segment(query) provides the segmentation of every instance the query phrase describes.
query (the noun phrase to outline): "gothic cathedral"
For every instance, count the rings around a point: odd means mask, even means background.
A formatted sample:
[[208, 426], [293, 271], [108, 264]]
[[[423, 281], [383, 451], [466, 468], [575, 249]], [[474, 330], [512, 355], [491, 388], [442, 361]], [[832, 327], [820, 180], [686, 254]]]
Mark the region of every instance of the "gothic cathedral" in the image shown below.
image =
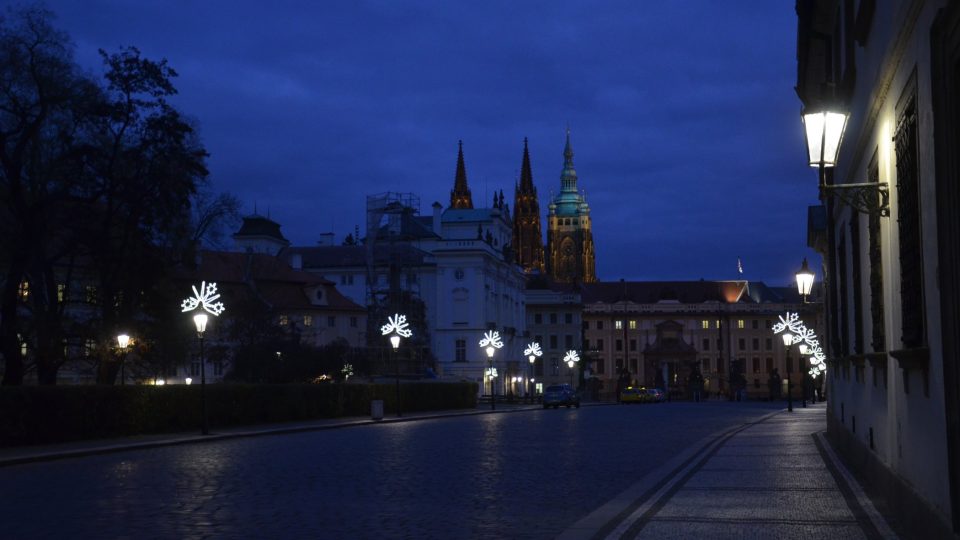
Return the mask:
[[467, 184], [463, 152], [463, 145], [462, 140], [458, 142], [459, 148], [456, 168], [454, 189], [451, 192], [449, 208], [458, 209], [472, 209], [473, 207], [471, 192]]
[[519, 184], [515, 186], [513, 234], [512, 242], [517, 264], [527, 273], [544, 273], [544, 251], [542, 240], [540, 208], [536, 188], [533, 183], [527, 141], [525, 137], [520, 179]]
[[564, 165], [561, 175], [561, 192], [549, 203], [547, 259], [548, 274], [555, 282], [566, 283], [582, 282], [587, 283], [596, 281], [594, 248], [589, 207], [584, 196], [577, 190], [577, 174], [574, 168], [569, 129], [568, 128], [564, 156]]

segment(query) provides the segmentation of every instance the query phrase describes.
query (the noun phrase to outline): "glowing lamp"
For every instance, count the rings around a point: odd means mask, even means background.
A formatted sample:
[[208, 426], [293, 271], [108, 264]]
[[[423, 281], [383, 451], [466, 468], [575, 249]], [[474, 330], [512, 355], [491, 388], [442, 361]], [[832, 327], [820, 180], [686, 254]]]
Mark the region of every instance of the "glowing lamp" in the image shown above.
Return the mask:
[[187, 385], [191, 385], [193, 381], [194, 380], [190, 377], [186, 377], [188, 378], [185, 378], [185, 384]]
[[804, 113], [803, 117], [810, 167], [835, 167], [838, 153], [848, 116], [844, 113], [827, 111]]
[[394, 334], [389, 338], [392, 346], [395, 350], [399, 347], [401, 339], [399, 335]]
[[120, 349], [126, 349], [130, 343], [130, 339], [129, 335], [125, 334], [121, 334], [117, 336], [118, 345]]
[[814, 272], [809, 269], [807, 261], [805, 257], [803, 260], [801, 269], [796, 272], [796, 281], [799, 294], [806, 298], [811, 292], [815, 277]]
[[809, 350], [808, 345], [804, 343], [800, 343], [798, 347], [801, 355], [807, 355]]
[[488, 358], [492, 358], [494, 354], [495, 350], [493, 346], [487, 346], [485, 349], [486, 355], [487, 353]]
[[794, 336], [792, 334], [784, 332], [782, 335], [783, 342], [786, 347], [788, 347], [792, 345]]
[[204, 313], [197, 313], [193, 318], [198, 334], [204, 334], [205, 330], [208, 320], [208, 316]]

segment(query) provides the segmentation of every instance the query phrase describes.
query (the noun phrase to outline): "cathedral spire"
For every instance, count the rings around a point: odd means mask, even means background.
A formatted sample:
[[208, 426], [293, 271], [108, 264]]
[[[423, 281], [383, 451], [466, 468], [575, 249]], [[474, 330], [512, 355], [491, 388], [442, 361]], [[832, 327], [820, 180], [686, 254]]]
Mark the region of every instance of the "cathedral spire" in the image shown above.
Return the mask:
[[536, 272], [540, 273], [544, 271], [544, 254], [542, 238], [540, 209], [536, 189], [533, 183], [527, 139], [525, 137], [520, 179], [515, 188], [513, 224], [512, 249], [516, 263], [524, 269], [526, 273]]
[[528, 146], [528, 141], [526, 137], [524, 139], [524, 146], [519, 189], [524, 192], [531, 192], [535, 193], [535, 189], [533, 185]]
[[561, 192], [570, 192], [577, 193], [577, 174], [574, 167], [573, 158], [574, 154], [572, 148], [570, 140], [570, 130], [568, 125], [566, 136], [566, 143], [564, 151], [564, 166], [561, 175]]
[[457, 209], [472, 209], [473, 207], [471, 192], [468, 187], [464, 161], [462, 140], [458, 141], [459, 146], [454, 188], [451, 192], [450, 204], [450, 208]]

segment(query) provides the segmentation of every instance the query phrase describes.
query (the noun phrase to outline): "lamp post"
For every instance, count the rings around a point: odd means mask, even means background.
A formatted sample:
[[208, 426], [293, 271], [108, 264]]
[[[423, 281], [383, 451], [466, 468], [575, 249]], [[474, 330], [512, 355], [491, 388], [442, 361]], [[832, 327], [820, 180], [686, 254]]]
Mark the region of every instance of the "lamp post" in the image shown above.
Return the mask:
[[[530, 384], [534, 383], [533, 382], [535, 362], [537, 357], [542, 356], [543, 353], [540, 344], [537, 342], [531, 342], [524, 351], [524, 354], [528, 357], [530, 369]], [[528, 397], [530, 397], [532, 403], [533, 393], [529, 385], [528, 386]]]
[[120, 351], [121, 355], [121, 385], [125, 385], [125, 360], [127, 353], [127, 348], [130, 343], [130, 339], [129, 335], [125, 334], [119, 334], [117, 337], [118, 347]]
[[199, 341], [199, 352], [201, 371], [201, 434], [209, 435], [205, 389], [204, 334], [208, 320], [207, 312], [218, 317], [225, 309], [223, 302], [216, 302], [221, 297], [217, 292], [217, 284], [202, 282], [199, 291], [194, 285], [192, 289], [194, 296], [183, 300], [181, 304], [182, 312], [186, 313], [201, 308], [202, 311], [194, 315], [193, 319]]
[[790, 356], [790, 347], [793, 343], [794, 335], [787, 332], [783, 332], [782, 337], [786, 352], [786, 358], [785, 356], [787, 370], [788, 392], [788, 412], [793, 412], [792, 391], [792, 364]]
[[391, 317], [388, 316], [388, 322], [381, 327], [382, 335], [388, 336], [391, 344], [395, 363], [396, 399], [396, 413], [398, 417], [402, 416], [401, 405], [399, 358], [398, 351], [402, 336], [408, 338], [412, 336], [412, 332], [408, 327], [405, 315], [398, 313]]
[[798, 347], [799, 351], [799, 365], [800, 369], [798, 371], [801, 376], [801, 385], [802, 407], [807, 408], [807, 395], [806, 376], [803, 371], [804, 363], [804, 358], [809, 352], [809, 346], [805, 343], [800, 343]]
[[575, 364], [579, 363], [580, 359], [577, 352], [574, 350], [568, 350], [563, 360], [567, 363], [570, 372], [571, 386], [573, 386], [573, 368]]
[[205, 387], [206, 383], [205, 376], [204, 339], [205, 330], [208, 320], [208, 316], [204, 313], [200, 313], [193, 316], [199, 342], [199, 356], [201, 371], [201, 433], [204, 435], [209, 435], [207, 410], [205, 392]]
[[479, 342], [479, 346], [483, 348], [488, 358], [488, 372], [491, 386], [491, 410], [495, 410], [495, 389], [494, 380], [497, 375], [494, 366], [494, 356], [495, 350], [503, 347], [503, 343], [497, 331], [492, 330], [485, 333], [483, 338]]

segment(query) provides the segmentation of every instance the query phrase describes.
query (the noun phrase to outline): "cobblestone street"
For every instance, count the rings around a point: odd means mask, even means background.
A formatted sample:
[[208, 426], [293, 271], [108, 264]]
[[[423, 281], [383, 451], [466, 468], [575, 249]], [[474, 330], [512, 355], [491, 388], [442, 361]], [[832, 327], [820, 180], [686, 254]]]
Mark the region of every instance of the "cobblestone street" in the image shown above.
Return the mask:
[[[0, 489], [6, 503], [0, 513], [7, 537], [157, 537], [468, 538], [552, 538], [666, 462], [688, 446], [720, 430], [753, 422], [776, 409], [771, 404], [713, 402], [626, 406], [601, 406], [446, 418], [184, 445], [0, 468]], [[50, 515], [50, 519], [22, 519], [26, 516]], [[741, 487], [750, 479], [730, 479]]]

